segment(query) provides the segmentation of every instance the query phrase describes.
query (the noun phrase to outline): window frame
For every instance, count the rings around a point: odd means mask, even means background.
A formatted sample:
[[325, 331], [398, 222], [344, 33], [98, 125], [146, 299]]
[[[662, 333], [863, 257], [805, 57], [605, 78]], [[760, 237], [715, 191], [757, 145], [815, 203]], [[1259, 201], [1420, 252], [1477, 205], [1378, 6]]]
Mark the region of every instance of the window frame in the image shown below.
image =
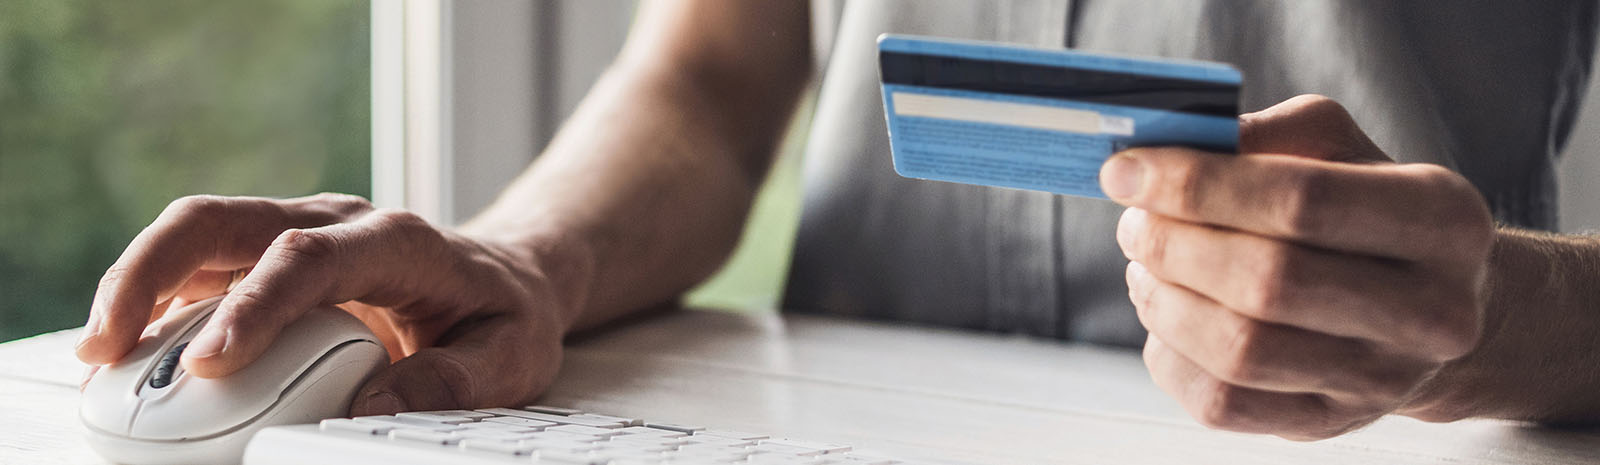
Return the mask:
[[457, 225], [488, 204], [540, 151], [619, 50], [632, 20], [633, 0], [595, 0], [532, 2], [504, 2], [457, 0], [373, 0], [372, 4], [372, 200], [379, 207], [408, 209], [436, 224]]

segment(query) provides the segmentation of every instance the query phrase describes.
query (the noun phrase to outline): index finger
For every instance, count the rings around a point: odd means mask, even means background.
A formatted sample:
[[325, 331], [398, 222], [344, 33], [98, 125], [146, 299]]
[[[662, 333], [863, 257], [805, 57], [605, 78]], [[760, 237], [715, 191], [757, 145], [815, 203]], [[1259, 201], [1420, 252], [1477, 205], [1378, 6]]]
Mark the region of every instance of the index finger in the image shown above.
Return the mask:
[[1101, 182], [1108, 196], [1119, 203], [1177, 219], [1235, 229], [1312, 246], [1392, 258], [1418, 259], [1449, 254], [1456, 243], [1428, 240], [1451, 228], [1488, 224], [1488, 213], [1475, 189], [1465, 179], [1435, 164], [1350, 164], [1286, 155], [1258, 154], [1224, 155], [1177, 147], [1136, 148], [1113, 156], [1101, 170]]
[[190, 277], [201, 270], [229, 270], [252, 265], [280, 232], [288, 228], [333, 222], [360, 198], [319, 196], [283, 201], [260, 198], [232, 198], [212, 196], [190, 196], [174, 202], [137, 236], [100, 281], [82, 337], [76, 348], [78, 359], [91, 364], [113, 363], [134, 347], [157, 305], [172, 298]]

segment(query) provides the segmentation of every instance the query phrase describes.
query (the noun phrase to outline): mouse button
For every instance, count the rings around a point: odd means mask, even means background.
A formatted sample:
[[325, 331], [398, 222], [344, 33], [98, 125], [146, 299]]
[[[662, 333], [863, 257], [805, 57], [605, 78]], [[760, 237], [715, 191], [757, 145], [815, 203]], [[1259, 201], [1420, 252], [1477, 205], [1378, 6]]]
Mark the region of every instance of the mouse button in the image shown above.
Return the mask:
[[260, 415], [277, 402], [286, 390], [306, 373], [307, 369], [346, 342], [365, 339], [354, 335], [357, 330], [371, 334], [356, 318], [336, 308], [316, 308], [285, 327], [262, 355], [245, 367], [225, 377], [209, 379], [186, 375], [164, 389], [146, 389], [162, 393], [146, 399], [130, 430], [130, 436], [145, 439], [167, 440], [211, 436], [231, 429]]
[[[149, 377], [159, 363], [160, 359], [176, 345], [182, 342], [207, 320], [222, 298], [214, 297], [171, 311], [163, 318], [170, 322], [143, 337], [132, 350], [118, 361], [101, 367], [83, 386], [79, 409], [80, 421], [92, 428], [112, 434], [129, 435], [136, 416], [140, 414], [145, 402], [141, 396]], [[174, 373], [174, 379], [182, 373], [180, 368]]]
[[[164, 355], [170, 352], [169, 345], [175, 342], [170, 336], [175, 332], [145, 338], [118, 362], [102, 366], [83, 387], [80, 405], [80, 417], [85, 424], [100, 430], [116, 434], [129, 434], [133, 418], [142, 407], [144, 398], [149, 397], [146, 392], [150, 376], [157, 370]], [[181, 370], [173, 375], [181, 374]]]
[[211, 436], [229, 430], [259, 415], [277, 402], [285, 387], [299, 377], [308, 365], [320, 357], [323, 349], [291, 337], [279, 337], [257, 360], [230, 375], [219, 378], [181, 377], [163, 389], [151, 389], [147, 383], [142, 391], [149, 393], [129, 432], [130, 436], [143, 439], [168, 440]]
[[134, 417], [142, 402], [136, 393], [137, 385], [141, 382], [143, 370], [136, 372], [125, 370], [120, 374], [103, 367], [83, 389], [79, 409], [80, 420], [87, 426], [93, 429], [116, 435], [128, 435]]
[[276, 424], [314, 423], [323, 419], [347, 416], [351, 403], [364, 383], [388, 364], [387, 351], [379, 344], [362, 340], [342, 345], [308, 370], [299, 383], [290, 388], [272, 409], [274, 411], [256, 422]]
[[213, 379], [187, 377], [174, 384], [165, 395], [145, 399], [142, 407], [132, 422], [128, 435], [136, 439], [157, 440], [173, 440], [211, 436], [228, 430], [259, 414], [276, 401], [276, 394], [271, 386], [247, 386], [227, 382], [226, 378]]
[[170, 310], [146, 328], [142, 338], [167, 340], [192, 338], [195, 333], [208, 322], [215, 311], [220, 305], [223, 296], [217, 296], [195, 302], [180, 308]]

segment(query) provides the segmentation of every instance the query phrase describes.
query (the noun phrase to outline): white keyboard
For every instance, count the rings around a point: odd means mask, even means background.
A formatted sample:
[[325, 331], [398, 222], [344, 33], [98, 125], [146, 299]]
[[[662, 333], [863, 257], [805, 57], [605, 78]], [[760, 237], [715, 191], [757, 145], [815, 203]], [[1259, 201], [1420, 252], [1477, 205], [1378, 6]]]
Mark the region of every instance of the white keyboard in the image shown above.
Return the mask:
[[775, 438], [766, 435], [593, 414], [559, 407], [532, 406], [520, 409], [451, 410], [323, 420], [320, 424], [277, 427], [262, 430], [250, 442], [242, 462], [246, 465], [308, 465], [322, 463], [353, 464], [477, 464], [532, 463], [590, 465], [677, 464], [804, 464], [891, 465], [902, 461], [858, 454], [850, 446]]

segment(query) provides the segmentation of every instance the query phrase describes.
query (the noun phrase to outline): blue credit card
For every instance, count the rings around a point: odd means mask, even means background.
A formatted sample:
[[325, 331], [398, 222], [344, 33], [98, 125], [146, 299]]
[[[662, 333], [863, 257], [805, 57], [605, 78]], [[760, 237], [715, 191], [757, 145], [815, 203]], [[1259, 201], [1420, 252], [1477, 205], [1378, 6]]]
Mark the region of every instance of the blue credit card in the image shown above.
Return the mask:
[[880, 75], [895, 170], [906, 177], [1106, 198], [1098, 184], [1099, 167], [1115, 152], [1134, 146], [1182, 145], [1222, 153], [1237, 152], [1240, 72], [1224, 63], [1126, 57], [978, 42], [883, 34], [878, 40]]

